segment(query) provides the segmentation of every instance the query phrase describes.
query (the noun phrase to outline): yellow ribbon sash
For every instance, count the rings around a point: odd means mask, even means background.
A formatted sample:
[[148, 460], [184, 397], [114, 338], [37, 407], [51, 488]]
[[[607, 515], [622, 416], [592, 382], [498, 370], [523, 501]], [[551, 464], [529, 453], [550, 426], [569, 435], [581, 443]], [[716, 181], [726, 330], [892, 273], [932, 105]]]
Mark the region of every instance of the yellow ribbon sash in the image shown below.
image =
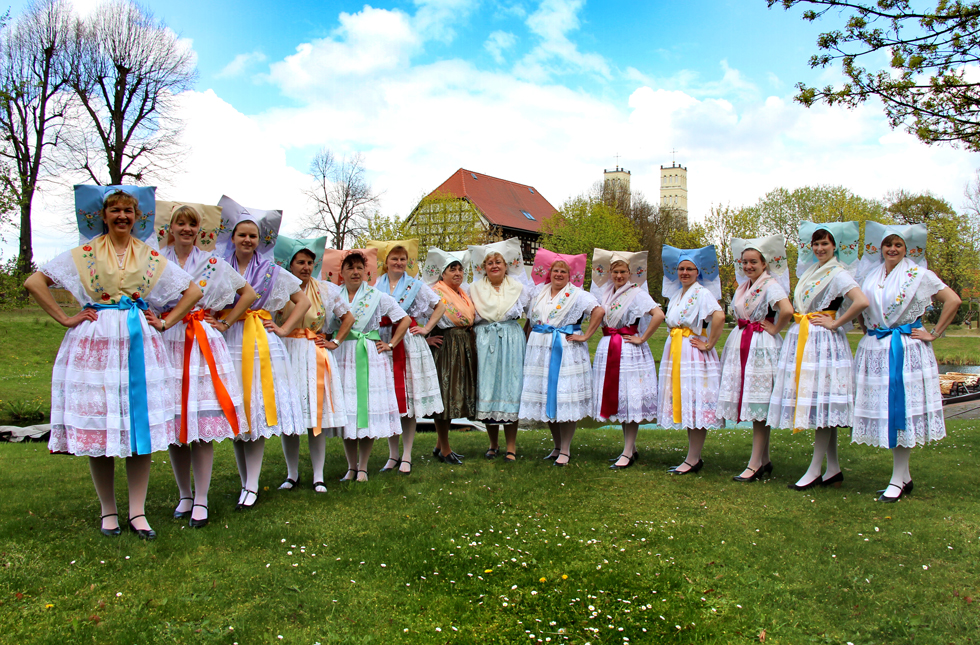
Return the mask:
[[244, 316], [244, 321], [242, 357], [242, 369], [244, 404], [247, 419], [251, 429], [251, 400], [255, 345], [258, 342], [260, 372], [267, 425], [271, 427], [278, 424], [271, 359], [267, 333], [262, 320], [272, 320], [271, 314], [264, 310], [254, 310], [248, 309]]
[[[292, 338], [305, 338], [314, 343], [316, 355], [317, 375], [316, 414], [314, 429], [314, 436], [321, 434], [322, 430], [321, 426], [324, 406], [324, 399], [329, 388], [328, 383], [328, 377], [332, 382], [332, 371], [330, 365], [328, 349], [315, 345], [318, 335], [310, 329], [302, 328], [294, 331], [288, 336]], [[335, 412], [333, 397], [330, 397], [330, 406], [331, 412]]]
[[672, 384], [672, 397], [673, 419], [674, 423], [681, 423], [682, 418], [681, 399], [681, 388], [680, 371], [681, 353], [683, 344], [682, 339], [696, 334], [689, 327], [675, 327], [670, 329], [672, 374], [671, 372]]
[[[812, 312], [805, 314], [794, 313], [794, 320], [800, 327], [797, 340], [795, 370], [795, 378], [797, 398], [797, 408], [799, 399], [799, 384], [803, 355], [808, 339], [810, 323], [810, 319], [818, 315], [828, 315], [835, 320], [836, 312], [827, 310], [829, 311], [822, 311]], [[801, 432], [804, 428], [794, 427], [794, 433]]]

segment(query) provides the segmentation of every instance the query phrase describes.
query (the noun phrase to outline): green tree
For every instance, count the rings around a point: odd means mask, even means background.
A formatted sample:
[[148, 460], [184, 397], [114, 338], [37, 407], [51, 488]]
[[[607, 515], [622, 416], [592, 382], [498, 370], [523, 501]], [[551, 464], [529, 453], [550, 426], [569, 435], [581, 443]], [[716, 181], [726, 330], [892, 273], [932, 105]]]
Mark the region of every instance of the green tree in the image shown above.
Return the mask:
[[405, 222], [395, 217], [383, 215], [378, 211], [372, 216], [367, 218], [363, 228], [357, 235], [355, 244], [356, 248], [363, 248], [368, 241], [375, 240], [389, 240], [408, 239], [412, 236]]
[[959, 294], [971, 294], [977, 283], [977, 269], [980, 264], [980, 223], [976, 217], [969, 214], [958, 214], [950, 203], [927, 192], [917, 194], [898, 189], [886, 195], [887, 210], [897, 222], [904, 224], [925, 224], [928, 230], [927, 255], [929, 267], [951, 288]]
[[842, 186], [819, 185], [802, 187], [792, 190], [778, 188], [768, 193], [754, 205], [746, 208], [747, 216], [758, 222], [758, 235], [768, 235], [782, 233], [787, 240], [787, 256], [791, 273], [791, 284], [795, 286], [795, 268], [799, 252], [799, 244], [809, 242], [798, 240], [798, 228], [802, 219], [816, 222], [859, 221], [862, 235], [865, 221], [870, 220], [886, 223], [893, 221], [881, 201], [861, 197]]
[[[923, 9], [908, 0], [879, 0], [862, 2], [846, 0], [766, 0], [770, 8], [778, 4], [787, 10], [798, 5], [804, 5], [803, 20], [813, 22], [831, 10], [847, 16], [845, 27], [821, 33], [817, 40], [818, 53], [809, 60], [811, 68], [825, 68], [839, 61], [847, 81], [838, 87], [828, 85], [821, 90], [799, 82], [796, 100], [809, 107], [817, 103], [854, 107], [871, 98], [880, 99], [892, 128], [903, 126], [925, 143], [948, 142], [980, 151], [980, 78], [969, 71], [980, 62], [980, 1], [936, 0], [935, 9]], [[887, 53], [888, 67], [878, 69], [882, 53]]]
[[708, 243], [715, 245], [718, 258], [723, 300], [729, 303], [737, 287], [735, 276], [734, 258], [731, 249], [731, 239], [736, 238], [751, 238], [759, 236], [760, 225], [756, 213], [750, 209], [742, 208], [734, 208], [730, 205], [712, 205], [703, 225]]
[[[594, 248], [600, 248], [633, 252], [641, 250], [640, 236], [636, 228], [628, 218], [613, 207], [583, 195], [567, 200], [557, 212], [541, 222], [541, 245], [555, 252], [567, 254], [576, 254], [585, 253], [588, 258], [586, 276], [586, 289], [591, 283], [591, 258]], [[650, 262], [659, 261], [651, 257]]]

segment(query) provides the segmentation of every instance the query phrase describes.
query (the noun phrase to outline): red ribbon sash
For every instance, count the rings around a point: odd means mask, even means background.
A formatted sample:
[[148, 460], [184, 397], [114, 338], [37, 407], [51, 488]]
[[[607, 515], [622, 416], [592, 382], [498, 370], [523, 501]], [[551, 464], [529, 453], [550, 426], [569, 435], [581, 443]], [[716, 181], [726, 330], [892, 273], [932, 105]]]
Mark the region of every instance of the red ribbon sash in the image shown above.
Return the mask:
[[186, 315], [182, 320], [185, 324], [185, 336], [181, 396], [181, 423], [178, 440], [182, 443], [187, 443], [189, 384], [190, 384], [189, 363], [195, 339], [208, 366], [219, 404], [236, 436], [240, 433], [237, 413], [232, 400], [218, 374], [216, 365], [202, 321], [209, 312], [205, 310], [197, 310]]
[[[405, 382], [407, 368], [405, 346], [404, 340], [392, 349], [392, 353], [396, 394], [397, 401], [400, 415], [407, 413], [406, 387]], [[380, 327], [394, 326], [394, 324], [388, 316], [382, 316], [380, 323]], [[410, 318], [410, 323], [409, 330], [418, 324], [414, 318]]]
[[607, 418], [617, 415], [619, 406], [619, 394], [620, 370], [623, 335], [636, 335], [638, 331], [637, 324], [620, 328], [602, 327], [603, 336], [611, 336], [607, 356], [600, 412], [600, 417]]
[[745, 385], [745, 372], [747, 360], [753, 336], [752, 334], [765, 331], [763, 325], [759, 322], [754, 322], [744, 319], [738, 319], [737, 323], [739, 328], [743, 330], [740, 340], [740, 353], [741, 375], [740, 387], [737, 414], [737, 422], [741, 421], [740, 412], [741, 414], [742, 396]]

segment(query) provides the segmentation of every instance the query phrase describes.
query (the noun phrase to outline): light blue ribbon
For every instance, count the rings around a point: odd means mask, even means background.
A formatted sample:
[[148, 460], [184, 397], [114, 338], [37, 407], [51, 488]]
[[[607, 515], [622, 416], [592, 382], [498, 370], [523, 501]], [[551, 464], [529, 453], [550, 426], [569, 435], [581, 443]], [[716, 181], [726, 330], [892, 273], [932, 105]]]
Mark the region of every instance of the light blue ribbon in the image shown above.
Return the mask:
[[147, 303], [141, 298], [133, 299], [127, 296], [122, 296], [117, 304], [90, 304], [85, 307], [97, 310], [114, 309], [128, 311], [127, 322], [129, 337], [128, 363], [129, 387], [130, 446], [135, 455], [143, 455], [152, 453], [149, 425], [146, 374], [141, 313], [149, 308]]
[[581, 324], [576, 324], [559, 327], [543, 324], [537, 324], [532, 327], [532, 332], [552, 334], [552, 348], [548, 378], [548, 388], [546, 408], [546, 413], [549, 418], [557, 419], [557, 384], [560, 372], [563, 352], [560, 334], [568, 335], [581, 332]]
[[910, 335], [914, 329], [923, 327], [920, 319], [915, 322], [891, 328], [869, 329], [866, 334], [882, 339], [890, 335], [888, 403], [888, 432], [889, 448], [894, 449], [897, 445], [897, 429], [905, 429], [906, 411], [906, 403], [904, 383], [904, 351], [901, 335]]
[[[479, 333], [482, 328], [483, 333], [489, 334], [496, 333], [499, 338], [503, 338], [507, 326], [515, 326], [520, 327], [519, 321], [512, 319], [508, 320], [478, 324], [475, 328]], [[498, 343], [490, 343], [488, 349], [491, 354], [495, 353]]]

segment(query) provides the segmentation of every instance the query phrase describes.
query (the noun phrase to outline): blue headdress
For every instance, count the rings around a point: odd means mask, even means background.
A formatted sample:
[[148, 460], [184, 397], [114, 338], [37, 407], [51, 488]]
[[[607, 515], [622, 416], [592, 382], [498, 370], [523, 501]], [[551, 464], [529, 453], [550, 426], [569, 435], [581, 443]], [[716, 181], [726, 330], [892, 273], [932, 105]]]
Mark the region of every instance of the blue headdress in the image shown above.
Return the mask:
[[675, 248], [664, 244], [662, 253], [663, 273], [662, 294], [665, 298], [672, 299], [684, 289], [677, 276], [677, 268], [680, 262], [687, 260], [693, 263], [699, 269], [698, 283], [705, 287], [716, 299], [721, 300], [721, 289], [719, 273], [719, 268], [715, 246], [711, 245], [692, 250]]
[[279, 235], [276, 241], [274, 249], [274, 260], [276, 264], [283, 268], [288, 272], [293, 259], [300, 250], [307, 250], [314, 254], [314, 263], [312, 275], [316, 280], [320, 278], [326, 242], [326, 236], [313, 239], [296, 239], [283, 235]]
[[155, 187], [76, 185], [74, 188], [76, 219], [78, 227], [80, 244], [84, 244], [96, 237], [108, 232], [100, 215], [107, 198], [114, 194], [123, 193], [136, 199], [141, 215], [134, 224], [132, 231], [133, 236], [153, 247], [158, 248], [155, 231]]
[[797, 277], [802, 276], [817, 260], [811, 249], [811, 239], [817, 230], [827, 230], [833, 237], [836, 244], [835, 257], [846, 266], [852, 265], [858, 258], [860, 242], [860, 228], [857, 222], [842, 222], [816, 223], [808, 221], [801, 221], [799, 228], [799, 252], [797, 266]]

